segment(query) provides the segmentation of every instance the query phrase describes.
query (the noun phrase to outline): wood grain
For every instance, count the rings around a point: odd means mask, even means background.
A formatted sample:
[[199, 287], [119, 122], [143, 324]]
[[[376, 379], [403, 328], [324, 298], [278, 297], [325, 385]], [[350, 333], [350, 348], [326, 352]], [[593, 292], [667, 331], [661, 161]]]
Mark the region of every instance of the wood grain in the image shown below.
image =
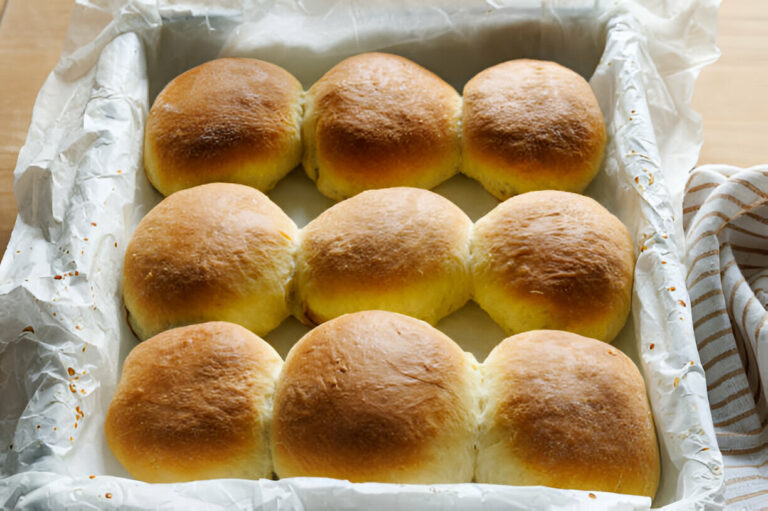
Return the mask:
[[[693, 102], [694, 108], [702, 114], [704, 125], [704, 144], [698, 163], [728, 163], [744, 167], [768, 162], [768, 100], [768, 13], [768, 0], [725, 0], [721, 5], [718, 42], [723, 55], [717, 63], [704, 69], [697, 82]], [[13, 196], [13, 173], [19, 149], [24, 141], [35, 98], [44, 80], [59, 58], [74, 0], [0, 0], [0, 83], [2, 87], [0, 95], [0, 254], [4, 253], [16, 215], [16, 206]]]
[[764, 0], [725, 0], [720, 7], [718, 44], [722, 52], [721, 58], [715, 64], [704, 69], [696, 83], [692, 104], [695, 110], [701, 113], [703, 120], [704, 145], [700, 154], [699, 164], [712, 163], [725, 163], [744, 167], [768, 163], [768, 103], [765, 99], [768, 95], [768, 3]]
[[0, 12], [4, 14], [0, 20], [0, 83], [2, 87], [0, 97], [0, 254], [4, 253], [16, 216], [16, 205], [13, 195], [13, 173], [19, 149], [24, 143], [36, 96], [44, 81], [59, 59], [65, 39], [74, 0], [0, 0]]

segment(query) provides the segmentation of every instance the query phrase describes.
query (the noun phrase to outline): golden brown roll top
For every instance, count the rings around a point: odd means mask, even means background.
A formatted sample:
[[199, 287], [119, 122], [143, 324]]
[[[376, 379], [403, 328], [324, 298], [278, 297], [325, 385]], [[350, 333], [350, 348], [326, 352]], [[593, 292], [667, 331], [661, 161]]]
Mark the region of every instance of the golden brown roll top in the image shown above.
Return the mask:
[[499, 324], [510, 333], [539, 329], [565, 330], [609, 342], [616, 336], [623, 326], [630, 310], [634, 265], [634, 253], [630, 235], [622, 222], [591, 198], [567, 192], [543, 191], [528, 193], [506, 200], [478, 221], [473, 232], [471, 252], [475, 300]]
[[280, 357], [268, 344], [244, 328], [230, 323], [212, 322], [169, 330], [138, 345], [125, 360], [120, 381], [106, 416], [105, 431], [108, 443], [115, 456], [135, 478], [149, 482], [175, 482], [217, 478], [262, 478], [271, 476], [272, 468], [267, 431], [271, 416], [274, 385], [282, 364]]
[[346, 313], [364, 310], [386, 310], [403, 313], [433, 323], [460, 307], [469, 299], [471, 284], [469, 265], [469, 239], [472, 226], [471, 220], [454, 204], [435, 193], [415, 188], [391, 188], [363, 192], [328, 209], [303, 229], [296, 267], [294, 313], [308, 324], [317, 324]]
[[233, 182], [246, 184], [266, 192], [300, 162], [302, 148], [300, 130], [302, 113], [301, 98], [303, 91], [301, 85], [290, 73], [275, 65], [255, 59], [235, 58], [222, 58], [205, 63], [186, 72], [172, 80], [157, 97], [149, 113], [145, 129], [144, 164], [148, 179], [164, 196], [185, 188], [212, 182]]
[[469, 81], [463, 91], [462, 148], [462, 172], [478, 181], [493, 195], [502, 200], [516, 194], [535, 190], [552, 189], [582, 192], [600, 169], [606, 138], [605, 122], [597, 100], [588, 83], [576, 73], [553, 62], [521, 59], [506, 62], [484, 70]]
[[660, 460], [653, 422], [642, 377], [632, 361], [617, 349], [599, 341], [560, 331], [534, 331], [510, 337], [496, 347], [483, 364], [485, 403], [477, 458], [476, 481], [482, 483], [533, 485], [654, 496], [659, 480]]
[[144, 159], [147, 177], [164, 194], [209, 182], [237, 182], [267, 191], [302, 160], [306, 171], [322, 193], [338, 201], [367, 189], [401, 186], [431, 188], [455, 174], [461, 164], [463, 173], [480, 181], [486, 189], [500, 199], [531, 190], [554, 189], [581, 192], [600, 169], [606, 138], [605, 123], [596, 99], [588, 83], [576, 73], [553, 62], [526, 60], [508, 61], [482, 71], [464, 86], [464, 101], [453, 88], [436, 75], [406, 58], [384, 53], [367, 53], [349, 57], [331, 69], [304, 95], [300, 83], [283, 68], [257, 59], [231, 58], [216, 59], [189, 70], [171, 81], [156, 99], [150, 111], [145, 130]]
[[305, 118], [302, 129], [305, 146], [303, 165], [308, 175], [317, 182], [318, 189], [330, 198], [341, 200], [367, 189], [400, 186], [431, 188], [455, 174], [459, 164], [459, 120], [461, 112], [461, 99], [456, 91], [436, 75], [407, 59], [385, 53], [367, 53], [348, 58], [335, 66], [313, 85], [307, 94]]
[[277, 326], [288, 314], [287, 287], [293, 272], [298, 231], [293, 221], [262, 193], [250, 187], [236, 184], [213, 183], [177, 192], [163, 200], [142, 219], [128, 244], [124, 264], [123, 296], [133, 330], [141, 340], [174, 326], [217, 320], [228, 321], [239, 324], [260, 335], [265, 334]]
[[276, 472], [279, 477], [317, 476], [347, 479], [353, 482], [442, 483], [467, 482], [472, 479], [477, 415], [475, 390], [476, 368], [474, 360], [443, 334], [422, 321], [391, 312], [370, 311], [341, 316], [312, 330], [292, 348], [278, 382], [274, 404], [274, 419], [271, 439]]

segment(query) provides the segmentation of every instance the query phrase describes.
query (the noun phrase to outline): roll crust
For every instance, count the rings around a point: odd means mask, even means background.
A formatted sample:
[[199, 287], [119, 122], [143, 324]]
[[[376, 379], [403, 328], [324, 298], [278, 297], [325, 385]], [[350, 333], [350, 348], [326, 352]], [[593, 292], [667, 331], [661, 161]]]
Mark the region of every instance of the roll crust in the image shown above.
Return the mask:
[[398, 314], [379, 311], [367, 311], [342, 316], [315, 328], [297, 343], [289, 354], [277, 385], [275, 397], [272, 443], [276, 472], [280, 477], [307, 476], [333, 477], [358, 482], [438, 483], [467, 482], [472, 479], [477, 411], [473, 395], [476, 373], [472, 359], [445, 335], [421, 321]]
[[505, 62], [484, 70], [469, 81], [463, 92], [462, 146], [463, 155], [462, 172], [478, 181], [492, 194], [502, 200], [514, 195], [535, 190], [552, 189], [579, 192], [583, 191], [600, 169], [606, 140], [605, 122], [597, 100], [588, 83], [576, 73], [553, 62], [522, 59]]
[[431, 188], [455, 174], [459, 164], [459, 120], [461, 113], [461, 100], [457, 92], [439, 77], [408, 59], [384, 53], [367, 53], [348, 58], [335, 66], [313, 85], [307, 94], [305, 122], [302, 129], [305, 142], [303, 165], [309, 177], [316, 181], [319, 190], [330, 198], [341, 200], [367, 189], [400, 186]]
[[141, 340], [167, 329], [187, 324], [216, 320], [228, 321], [242, 325], [259, 335], [264, 335], [279, 324], [289, 314], [287, 301], [288, 285], [293, 273], [298, 230], [292, 220], [258, 190], [238, 184], [213, 183], [178, 192], [168, 197], [151, 210], [140, 222], [127, 247], [123, 273], [123, 295], [132, 328]]
[[282, 364], [280, 357], [268, 344], [244, 328], [230, 323], [211, 322], [166, 331], [138, 345], [125, 360], [120, 381], [106, 416], [105, 431], [110, 448], [120, 462], [135, 478], [149, 482], [174, 482], [227, 477], [252, 478], [271, 477], [272, 469], [267, 430], [270, 419], [274, 384]]
[[478, 482], [521, 485], [541, 485], [561, 488], [606, 491], [653, 497], [658, 486], [660, 461], [655, 431], [642, 377], [633, 362], [618, 350], [599, 341], [560, 331], [533, 331], [507, 338], [494, 349], [482, 366], [485, 385], [486, 403], [481, 430], [476, 477]]
[[301, 99], [303, 92], [301, 85], [292, 75], [280, 67], [257, 59], [223, 58], [211, 61], [187, 71], [170, 82], [156, 98], [147, 118], [144, 143], [144, 164], [148, 179], [164, 196], [185, 188], [211, 182], [233, 182], [247, 184], [263, 191], [271, 189], [282, 177], [299, 164], [302, 152], [300, 129], [302, 114]]
[[433, 323], [462, 306], [469, 298], [471, 287], [469, 264], [469, 238], [472, 226], [471, 220], [456, 206], [446, 199], [429, 191], [412, 188], [392, 188], [367, 191], [331, 207], [304, 228], [297, 258], [295, 315], [309, 324], [318, 324], [345, 313], [375, 309], [399, 312]]
[[475, 299], [509, 334], [538, 329], [554, 329], [570, 331], [609, 342], [617, 335], [626, 321], [630, 308], [634, 266], [634, 254], [631, 237], [622, 222], [591, 198], [567, 192], [555, 191], [528, 192], [505, 201], [476, 223], [473, 235], [471, 251]]

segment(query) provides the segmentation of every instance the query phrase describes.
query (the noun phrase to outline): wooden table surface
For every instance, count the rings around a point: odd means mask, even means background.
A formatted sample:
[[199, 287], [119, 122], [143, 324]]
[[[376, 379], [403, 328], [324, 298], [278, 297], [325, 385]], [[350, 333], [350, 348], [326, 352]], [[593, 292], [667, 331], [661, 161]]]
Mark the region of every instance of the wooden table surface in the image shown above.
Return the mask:
[[[704, 125], [704, 145], [698, 163], [727, 163], [740, 166], [768, 163], [768, 101], [764, 100], [768, 92], [768, 0], [724, 0], [719, 12], [720, 18], [718, 43], [723, 54], [718, 62], [704, 69], [696, 84], [693, 102], [695, 110], [702, 114]], [[13, 195], [13, 173], [19, 149], [24, 142], [35, 98], [46, 77], [58, 60], [63, 46], [74, 0], [0, 0], [0, 254], [4, 253], [16, 216], [16, 206]]]

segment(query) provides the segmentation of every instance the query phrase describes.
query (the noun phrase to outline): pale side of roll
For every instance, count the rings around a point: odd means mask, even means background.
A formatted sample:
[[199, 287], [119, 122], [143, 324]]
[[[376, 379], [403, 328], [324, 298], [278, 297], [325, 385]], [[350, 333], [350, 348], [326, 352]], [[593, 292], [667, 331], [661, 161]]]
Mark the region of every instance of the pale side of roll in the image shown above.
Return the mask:
[[276, 65], [256, 59], [236, 58], [220, 58], [193, 68], [172, 80], [155, 99], [147, 119], [144, 142], [144, 165], [147, 178], [164, 196], [183, 189], [210, 182], [234, 182], [248, 185], [267, 192], [284, 176], [300, 163], [302, 148], [300, 128], [302, 117], [302, 86], [290, 73]]
[[306, 95], [305, 118], [302, 128], [305, 147], [303, 165], [309, 177], [315, 181], [321, 193], [335, 200], [341, 200], [368, 189], [402, 186], [431, 188], [457, 173], [460, 159], [459, 127], [461, 112], [461, 98], [453, 88], [433, 73], [405, 58], [385, 53], [365, 53], [345, 59], [330, 70], [310, 88]]
[[523, 194], [504, 201], [476, 223], [473, 233], [471, 255], [474, 284], [474, 299], [500, 325], [510, 334], [539, 329], [565, 330], [609, 342], [613, 340], [625, 323], [630, 310], [634, 267], [634, 253], [631, 237], [622, 222], [593, 199], [573, 193], [558, 191], [542, 191]]
[[561, 331], [539, 330], [517, 335], [506, 339], [495, 348], [482, 365], [484, 409], [482, 419], [476, 473], [476, 482], [515, 485], [539, 485], [560, 488], [654, 496], [659, 482], [660, 458], [653, 420], [642, 376], [632, 361], [617, 349], [600, 341]]
[[553, 189], [577, 192], [583, 191], [601, 168], [606, 138], [605, 122], [598, 102], [589, 84], [578, 73], [552, 62], [522, 59], [498, 64], [479, 73], [466, 84], [463, 91], [462, 144], [462, 172], [478, 181], [492, 194], [502, 200], [514, 195], [534, 190]]
[[106, 439], [114, 455], [135, 479], [156, 483], [166, 483], [218, 478], [270, 478], [273, 472], [268, 437], [275, 381], [282, 365], [282, 360], [272, 347], [243, 327], [225, 322], [210, 322], [166, 331], [138, 345], [125, 360], [120, 381], [107, 413], [105, 425]]
[[434, 324], [446, 315], [462, 306], [470, 298], [469, 240], [473, 223], [454, 203], [430, 191], [413, 188], [390, 188], [367, 191], [337, 204], [324, 212], [302, 230], [295, 277], [294, 314], [308, 324], [318, 324], [345, 313], [376, 309], [403, 313]]
[[177, 192], [163, 200], [142, 219], [127, 246], [123, 272], [123, 295], [131, 327], [141, 340], [167, 329], [187, 324], [218, 320], [239, 324], [262, 336], [279, 325], [288, 315], [288, 287], [294, 271], [298, 231], [293, 221], [262, 193], [252, 187], [236, 184], [212, 183]]
[[310, 476], [339, 478], [355, 482], [385, 482], [422, 484], [470, 482], [473, 475], [478, 408], [477, 395], [477, 365], [472, 356], [464, 352], [446, 336], [426, 323], [400, 314], [378, 311], [368, 311], [342, 316], [317, 327], [302, 338], [290, 351], [277, 384], [271, 440], [276, 473], [279, 477]]

